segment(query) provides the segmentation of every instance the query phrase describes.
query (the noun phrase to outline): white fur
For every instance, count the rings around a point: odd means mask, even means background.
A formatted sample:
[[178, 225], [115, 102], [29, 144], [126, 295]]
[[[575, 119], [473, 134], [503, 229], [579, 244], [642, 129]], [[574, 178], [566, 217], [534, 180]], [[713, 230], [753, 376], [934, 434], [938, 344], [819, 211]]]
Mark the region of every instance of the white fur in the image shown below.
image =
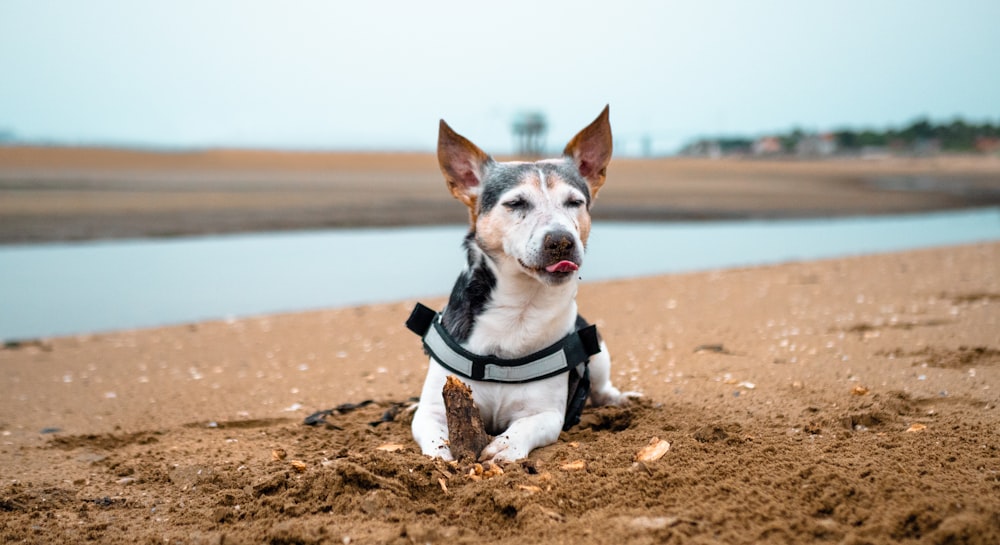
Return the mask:
[[[577, 214], [587, 212], [579, 209], [568, 209], [563, 205], [570, 195], [582, 200], [586, 197], [576, 189], [566, 184], [558, 183], [553, 187], [549, 188], [543, 173], [539, 170], [540, 187], [525, 184], [509, 190], [499, 200], [503, 202], [518, 197], [528, 200], [533, 206], [532, 212], [525, 219], [511, 223], [502, 210], [494, 212], [491, 217], [486, 219], [487, 223], [500, 222], [503, 228], [503, 255], [501, 259], [509, 258], [527, 264], [540, 265], [542, 260], [541, 251], [546, 234], [557, 227], [574, 234], [574, 242], [578, 248], [585, 248], [586, 241], [581, 239], [579, 221]], [[518, 267], [520, 271], [531, 273]], [[576, 294], [574, 289], [572, 297]]]

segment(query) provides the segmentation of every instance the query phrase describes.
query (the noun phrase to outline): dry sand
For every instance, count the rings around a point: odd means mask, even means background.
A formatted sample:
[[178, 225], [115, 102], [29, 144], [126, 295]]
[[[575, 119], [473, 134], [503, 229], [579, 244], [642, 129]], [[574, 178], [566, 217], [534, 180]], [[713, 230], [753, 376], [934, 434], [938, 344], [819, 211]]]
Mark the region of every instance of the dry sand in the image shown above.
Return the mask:
[[[0, 541], [7, 543], [574, 543], [885, 543], [996, 544], [1000, 537], [1000, 242], [918, 252], [583, 285], [579, 300], [584, 314], [598, 323], [612, 350], [616, 383], [646, 395], [631, 407], [587, 409], [582, 424], [501, 474], [475, 480], [456, 467], [420, 456], [410, 436], [407, 404], [418, 392], [427, 365], [418, 340], [401, 326], [413, 302], [28, 342], [0, 348]], [[465, 213], [445, 192], [431, 156], [348, 155], [223, 152], [166, 155], [115, 151], [0, 148], [0, 242], [29, 241], [236, 231], [254, 229], [462, 221]], [[786, 163], [616, 160], [596, 210], [599, 217], [632, 218], [780, 216], [926, 210], [997, 202], [997, 161], [951, 159], [875, 162]], [[304, 426], [303, 418], [314, 411], [369, 400], [376, 403], [332, 414], [319, 427]], [[635, 463], [634, 456], [655, 437], [671, 443], [659, 461]], [[930, 191], [888, 191], [884, 183], [929, 185]]]
[[[446, 192], [433, 154], [349, 154], [220, 150], [168, 153], [78, 148], [0, 147], [0, 243], [154, 236], [354, 226], [385, 226], [465, 222], [467, 213]], [[1000, 157], [938, 157], [876, 160], [778, 161], [675, 159], [615, 159], [609, 168], [609, 184], [594, 212], [596, 219], [647, 220], [792, 217], [905, 212], [1000, 204]]]
[[[584, 313], [599, 324], [611, 348], [617, 384], [643, 392], [646, 399], [627, 408], [587, 409], [582, 424], [503, 474], [475, 481], [458, 468], [420, 456], [410, 436], [405, 410], [383, 421], [386, 412], [417, 394], [426, 365], [417, 338], [401, 327], [412, 302], [44, 341], [0, 349], [5, 393], [0, 400], [0, 541], [14, 543], [576, 543], [998, 543], [1000, 534], [1000, 243], [917, 252], [585, 285], [579, 298]], [[329, 416], [324, 426], [308, 427], [301, 420], [312, 411], [372, 399], [375, 404]], [[654, 436], [670, 442], [670, 450], [659, 461], [636, 464], [632, 459]]]

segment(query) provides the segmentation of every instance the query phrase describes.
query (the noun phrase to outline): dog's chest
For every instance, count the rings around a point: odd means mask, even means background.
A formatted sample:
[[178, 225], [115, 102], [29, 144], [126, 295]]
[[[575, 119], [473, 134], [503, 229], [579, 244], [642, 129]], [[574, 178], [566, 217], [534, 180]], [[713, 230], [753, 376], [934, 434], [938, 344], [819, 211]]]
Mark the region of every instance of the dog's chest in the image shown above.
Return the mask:
[[575, 304], [570, 303], [557, 313], [550, 309], [494, 307], [478, 316], [466, 344], [466, 349], [478, 354], [487, 354], [509, 359], [522, 357], [542, 349], [559, 340], [572, 331], [575, 324], [576, 312]]

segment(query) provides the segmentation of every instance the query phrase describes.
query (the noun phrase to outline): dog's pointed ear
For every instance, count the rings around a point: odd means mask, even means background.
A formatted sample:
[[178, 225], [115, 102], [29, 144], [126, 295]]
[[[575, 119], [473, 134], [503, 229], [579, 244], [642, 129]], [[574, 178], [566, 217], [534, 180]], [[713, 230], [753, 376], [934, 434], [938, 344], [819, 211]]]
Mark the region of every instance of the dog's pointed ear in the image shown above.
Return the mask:
[[592, 198], [596, 196], [605, 181], [606, 175], [606, 170], [612, 155], [612, 135], [609, 120], [609, 109], [607, 105], [599, 116], [589, 125], [581, 131], [569, 142], [564, 150], [564, 155], [573, 160], [580, 173], [587, 181], [590, 188]]
[[440, 121], [437, 153], [440, 166], [452, 195], [467, 205], [474, 214], [477, 200], [487, 166], [492, 162], [492, 158], [471, 142], [451, 129], [445, 121]]

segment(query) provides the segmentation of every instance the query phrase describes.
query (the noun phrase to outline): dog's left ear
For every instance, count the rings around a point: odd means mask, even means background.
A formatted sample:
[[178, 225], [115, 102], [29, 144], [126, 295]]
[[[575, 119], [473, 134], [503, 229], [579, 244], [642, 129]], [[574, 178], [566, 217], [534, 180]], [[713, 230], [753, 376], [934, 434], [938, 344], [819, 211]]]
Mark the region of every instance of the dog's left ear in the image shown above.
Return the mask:
[[609, 108], [607, 105], [599, 116], [588, 126], [581, 131], [569, 142], [564, 150], [564, 154], [573, 160], [582, 176], [586, 179], [589, 185], [592, 198], [596, 196], [599, 190], [605, 182], [607, 166], [610, 161], [612, 153], [612, 135], [609, 120]]
[[492, 158], [471, 142], [451, 129], [445, 121], [440, 120], [438, 147], [437, 153], [440, 167], [444, 175], [450, 191], [454, 197], [466, 204], [474, 216], [478, 197], [487, 166], [492, 162]]

